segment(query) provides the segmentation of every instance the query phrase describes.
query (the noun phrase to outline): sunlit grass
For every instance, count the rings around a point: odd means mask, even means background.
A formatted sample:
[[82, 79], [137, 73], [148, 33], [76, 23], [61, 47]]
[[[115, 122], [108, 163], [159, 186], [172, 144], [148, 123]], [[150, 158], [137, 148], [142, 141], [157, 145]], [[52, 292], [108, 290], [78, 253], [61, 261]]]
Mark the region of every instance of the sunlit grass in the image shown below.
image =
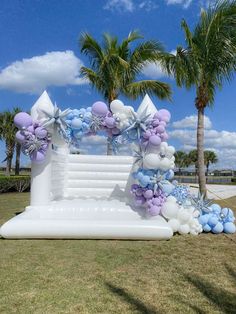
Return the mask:
[[[0, 240], [0, 313], [124, 313], [234, 313], [236, 306], [236, 235], [223, 235], [202, 234], [198, 236], [175, 236], [169, 241], [131, 241], [57, 240]], [[29, 203], [29, 193], [11, 193], [0, 195], [0, 222], [2, 223], [23, 209]], [[228, 200], [232, 207], [236, 205], [236, 197]]]

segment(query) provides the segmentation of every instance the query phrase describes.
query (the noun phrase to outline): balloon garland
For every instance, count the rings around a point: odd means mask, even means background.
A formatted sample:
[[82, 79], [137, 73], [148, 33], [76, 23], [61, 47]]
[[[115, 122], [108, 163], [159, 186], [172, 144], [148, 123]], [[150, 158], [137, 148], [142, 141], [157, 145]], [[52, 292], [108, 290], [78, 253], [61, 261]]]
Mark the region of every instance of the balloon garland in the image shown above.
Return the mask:
[[32, 162], [41, 163], [45, 160], [47, 150], [51, 142], [52, 132], [57, 131], [66, 142], [73, 146], [78, 147], [81, 139], [85, 136], [95, 134], [99, 131], [106, 131], [114, 152], [118, 152], [120, 146], [129, 143], [134, 143], [138, 144], [138, 149], [134, 149], [134, 170], [133, 175], [134, 183], [131, 187], [131, 193], [134, 207], [146, 218], [160, 215], [165, 218], [172, 230], [181, 234], [190, 234], [195, 235], [203, 232], [222, 233], [236, 233], [235, 218], [232, 210], [228, 208], [223, 208], [206, 200], [200, 195], [196, 197], [191, 195], [187, 186], [180, 185], [174, 179], [174, 155], [175, 149], [167, 144], [168, 135], [165, 129], [171, 117], [169, 111], [162, 109], [153, 114], [147, 113], [147, 108], [141, 112], [135, 112], [133, 108], [125, 105], [119, 99], [112, 101], [109, 108], [104, 102], [96, 101], [91, 107], [72, 110], [68, 109], [61, 111], [56, 105], [52, 113], [48, 113], [42, 110], [44, 118], [39, 121], [33, 121], [30, 115], [24, 112], [16, 114], [14, 121], [17, 128], [16, 139], [21, 145], [23, 153], [30, 157]]

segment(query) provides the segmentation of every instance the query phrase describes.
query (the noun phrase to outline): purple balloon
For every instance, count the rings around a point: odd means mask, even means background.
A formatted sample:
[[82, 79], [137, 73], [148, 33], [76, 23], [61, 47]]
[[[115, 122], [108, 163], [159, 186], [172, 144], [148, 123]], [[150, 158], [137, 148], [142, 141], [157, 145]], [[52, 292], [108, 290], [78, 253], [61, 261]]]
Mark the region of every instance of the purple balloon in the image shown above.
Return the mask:
[[92, 106], [92, 112], [93, 114], [101, 117], [105, 117], [108, 112], [108, 108], [106, 104], [104, 102], [98, 101], [99, 102], [95, 102]]
[[42, 152], [38, 151], [36, 152], [34, 152], [30, 157], [31, 161], [35, 163], [41, 163], [45, 160], [45, 156]]
[[164, 122], [169, 122], [171, 117], [171, 115], [169, 111], [165, 109], [161, 109], [160, 111], [159, 109], [159, 115], [161, 116], [161, 120], [166, 121]]
[[35, 130], [35, 134], [37, 138], [42, 139], [46, 137], [47, 135], [47, 130], [45, 128], [41, 127], [37, 127]]
[[156, 205], [160, 205], [161, 203], [160, 199], [158, 198], [154, 198], [152, 201], [153, 204]]
[[149, 139], [149, 138], [151, 135], [151, 131], [147, 130], [147, 131], [143, 133], [143, 138], [145, 139]]
[[17, 113], [14, 118], [14, 123], [16, 126], [16, 127], [20, 129], [29, 127], [33, 122], [32, 118], [28, 113], [24, 112], [19, 112], [21, 113]]
[[153, 191], [152, 190], [148, 190], [144, 192], [143, 196], [147, 199], [151, 199], [153, 196]]
[[138, 196], [142, 196], [143, 192], [143, 189], [142, 188], [138, 188], [136, 191], [136, 195]]
[[144, 197], [142, 196], [137, 196], [135, 200], [135, 201], [137, 205], [138, 206], [139, 206], [143, 205], [146, 201]]
[[161, 137], [163, 141], [169, 140], [168, 139], [169, 137], [167, 133], [165, 132], [161, 134]]
[[153, 216], [158, 215], [160, 212], [160, 207], [158, 206], [154, 205], [149, 208], [148, 209], [148, 213]]
[[163, 133], [165, 131], [165, 127], [162, 125], [160, 125], [156, 127], [156, 131], [159, 133]]
[[115, 126], [115, 119], [112, 117], [106, 117], [104, 123], [105, 121], [105, 125], [109, 128], [114, 128]]
[[30, 125], [27, 129], [30, 133], [34, 134], [35, 129], [33, 125]]
[[151, 137], [150, 135], [149, 142], [150, 144], [154, 146], [156, 146], [160, 145], [161, 141], [160, 137], [157, 135], [152, 135]]
[[23, 143], [25, 141], [25, 137], [23, 132], [19, 130], [18, 132], [17, 130], [15, 137], [17, 142], [19, 143]]

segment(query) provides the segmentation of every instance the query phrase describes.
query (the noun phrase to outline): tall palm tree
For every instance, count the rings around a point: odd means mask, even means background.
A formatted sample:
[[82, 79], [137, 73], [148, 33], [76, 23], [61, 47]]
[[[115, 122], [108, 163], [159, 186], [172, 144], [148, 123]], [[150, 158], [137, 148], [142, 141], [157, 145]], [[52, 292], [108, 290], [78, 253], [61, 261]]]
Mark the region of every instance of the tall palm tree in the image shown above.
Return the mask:
[[[81, 72], [82, 76], [87, 79], [94, 88], [103, 95], [104, 98], [109, 104], [121, 94], [122, 94], [129, 98], [135, 99], [140, 96], [143, 96], [147, 93], [152, 94], [161, 99], [170, 98], [171, 92], [169, 85], [157, 80], [137, 80], [137, 78], [141, 73], [142, 70], [148, 62], [156, 62], [158, 56], [163, 49], [159, 42], [151, 40], [142, 42], [133, 47], [134, 42], [142, 38], [138, 31], [133, 31], [129, 33], [128, 37], [119, 42], [117, 36], [112, 36], [107, 33], [103, 34], [103, 39], [102, 43], [97, 42], [89, 33], [83, 33], [80, 38], [80, 42], [81, 52], [89, 57], [90, 61], [90, 67], [82, 67]], [[108, 154], [112, 153], [109, 144], [108, 146]]]
[[191, 150], [188, 154], [188, 157], [189, 165], [194, 165], [195, 170], [195, 174], [197, 177], [198, 173], [198, 154], [197, 149], [193, 149], [195, 150]]
[[12, 165], [12, 161], [14, 153], [15, 145], [15, 134], [17, 130], [17, 129], [14, 124], [14, 117], [16, 113], [20, 112], [20, 108], [14, 108], [13, 111], [7, 111], [0, 113], [0, 139], [5, 141], [6, 151], [6, 157], [4, 161], [6, 161], [6, 175], [9, 176], [11, 171]]
[[206, 10], [202, 10], [200, 19], [192, 32], [184, 19], [181, 25], [184, 31], [186, 47], [178, 46], [176, 50], [176, 54], [163, 54], [160, 60], [162, 65], [169, 74], [174, 76], [178, 86], [189, 88], [195, 85], [196, 91], [195, 106], [198, 112], [197, 135], [198, 169], [200, 193], [206, 196], [206, 180], [204, 168], [204, 113], [206, 106], [213, 106], [216, 89], [221, 87], [224, 81], [230, 81], [236, 68], [236, 0], [228, 1], [224, 0], [219, 2]]
[[180, 151], [176, 151], [174, 155], [175, 157], [175, 164], [178, 168], [179, 175], [181, 175], [181, 172], [182, 168], [188, 167], [190, 165], [189, 162], [188, 154], [184, 153], [186, 152]]
[[209, 172], [209, 168], [210, 164], [213, 164], [218, 162], [218, 159], [216, 153], [214, 151], [206, 150], [204, 152], [204, 162], [206, 166], [206, 177], [207, 177]]
[[21, 148], [21, 144], [17, 142], [16, 141], [15, 150], [15, 175], [19, 175], [20, 173], [20, 162]]
[[103, 34], [103, 41], [100, 45], [89, 33], [81, 33], [80, 42], [81, 52], [90, 58], [90, 68], [86, 67], [81, 67], [81, 73], [103, 96], [109, 103], [113, 100], [117, 98], [119, 94], [123, 94], [129, 98], [135, 99], [140, 96], [143, 96], [147, 93], [153, 94], [161, 99], [169, 98], [171, 93], [169, 85], [160, 81], [154, 80], [143, 80], [137, 81], [137, 77], [148, 62], [156, 62], [157, 56], [163, 49], [159, 42], [151, 40], [142, 42], [132, 49], [130, 44], [143, 37], [136, 31], [131, 31], [128, 36], [119, 43], [118, 38], [107, 33]]

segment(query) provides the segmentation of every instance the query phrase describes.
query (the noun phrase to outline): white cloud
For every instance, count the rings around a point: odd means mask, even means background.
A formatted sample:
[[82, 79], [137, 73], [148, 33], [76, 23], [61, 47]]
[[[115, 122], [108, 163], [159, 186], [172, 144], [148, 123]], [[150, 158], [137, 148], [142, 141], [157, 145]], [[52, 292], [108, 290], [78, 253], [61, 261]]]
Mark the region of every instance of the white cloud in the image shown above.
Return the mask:
[[108, 10], [114, 12], [118, 12], [122, 13], [129, 12], [131, 13], [135, 11], [136, 10], [144, 10], [147, 12], [157, 9], [158, 7], [157, 1], [153, 0], [144, 0], [137, 2], [139, 1], [127, 0], [108, 0], [103, 8], [106, 10]]
[[107, 143], [107, 138], [105, 136], [101, 135], [90, 135], [92, 136], [87, 136], [82, 138], [81, 142], [82, 144], [91, 145], [106, 145]]
[[142, 73], [147, 77], [151, 78], [152, 79], [157, 79], [168, 76], [167, 75], [167, 74], [162, 68], [158, 62], [157, 63], [151, 62], [147, 62], [143, 69], [142, 68]]
[[[217, 168], [227, 168], [236, 169], [236, 132], [231, 132], [223, 130], [219, 131], [211, 129], [211, 123], [210, 119], [207, 123], [208, 129], [205, 129], [204, 135], [204, 139], [205, 149], [215, 151], [218, 157], [219, 161], [216, 165]], [[180, 149], [183, 149], [184, 151], [188, 151], [196, 149], [196, 128], [194, 129], [195, 118], [193, 119], [188, 119], [191, 117], [187, 117], [171, 124], [177, 128], [168, 132], [171, 139], [175, 139], [179, 141], [180, 145]], [[180, 130], [181, 124], [182, 122], [182, 127]]]
[[79, 71], [82, 65], [81, 60], [76, 57], [72, 51], [53, 51], [39, 56], [35, 56], [31, 58], [24, 59], [21, 61], [16, 61], [0, 71], [0, 89], [5, 89], [21, 93], [40, 93], [49, 86], [56, 86], [79, 85], [87, 83], [85, 80], [79, 77]]
[[[196, 129], [197, 125], [197, 115], [190, 115], [192, 116], [188, 116], [181, 120], [173, 122], [172, 125], [172, 127], [178, 129], [182, 129], [187, 128]], [[210, 121], [209, 117], [205, 116], [204, 119], [204, 123], [205, 129], [211, 129], [212, 125], [211, 121]]]
[[149, 0], [145, 0], [141, 2], [141, 4], [140, 2], [138, 6], [139, 8], [148, 12], [154, 10], [158, 8], [158, 4], [154, 1]]
[[108, 0], [103, 8], [106, 10], [122, 12], [133, 12], [135, 8], [135, 6], [132, 0]]
[[[165, 77], [168, 77], [168, 75], [166, 71], [162, 68], [159, 62], [147, 62], [143, 69], [142, 68], [142, 73], [147, 77], [151, 78], [152, 79], [157, 79]], [[173, 50], [169, 52], [174, 55], [176, 54], [176, 50]]]
[[187, 9], [190, 5], [192, 2], [192, 0], [165, 0], [168, 6], [169, 5], [180, 5], [185, 9]]

